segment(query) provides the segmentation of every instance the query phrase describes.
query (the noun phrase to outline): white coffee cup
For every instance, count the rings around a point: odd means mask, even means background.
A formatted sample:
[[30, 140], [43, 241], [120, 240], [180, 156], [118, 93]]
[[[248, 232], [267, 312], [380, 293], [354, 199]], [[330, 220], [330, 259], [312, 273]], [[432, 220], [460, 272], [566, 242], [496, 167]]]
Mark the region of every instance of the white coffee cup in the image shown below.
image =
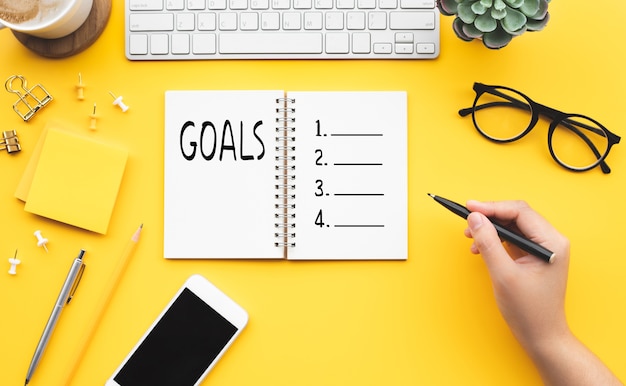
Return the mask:
[[[93, 5], [93, 0], [0, 0], [0, 28], [6, 27], [14, 31], [45, 39], [56, 39], [69, 35], [78, 29], [85, 21], [89, 15]], [[8, 20], [9, 14], [2, 15], [2, 7], [11, 7], [5, 4], [16, 2], [21, 2], [25, 3], [28, 1], [33, 1], [33, 3], [40, 3], [39, 12], [31, 19], [19, 22]]]

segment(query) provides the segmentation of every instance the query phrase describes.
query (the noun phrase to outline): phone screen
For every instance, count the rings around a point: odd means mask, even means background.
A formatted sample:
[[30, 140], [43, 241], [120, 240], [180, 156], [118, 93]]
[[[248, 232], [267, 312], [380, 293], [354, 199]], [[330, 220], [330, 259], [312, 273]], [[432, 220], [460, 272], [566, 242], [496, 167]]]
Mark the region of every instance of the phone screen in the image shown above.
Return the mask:
[[181, 293], [113, 379], [121, 386], [162, 385], [193, 386], [207, 370], [238, 330], [236, 327], [186, 287]]

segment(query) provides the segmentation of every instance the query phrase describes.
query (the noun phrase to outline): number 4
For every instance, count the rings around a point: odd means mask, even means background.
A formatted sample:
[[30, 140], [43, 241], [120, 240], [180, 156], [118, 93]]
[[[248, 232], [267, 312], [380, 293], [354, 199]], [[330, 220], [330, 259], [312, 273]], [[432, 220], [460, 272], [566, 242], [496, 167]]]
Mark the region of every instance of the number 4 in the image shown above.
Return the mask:
[[325, 223], [324, 224], [323, 219], [322, 210], [320, 209], [315, 220], [315, 225], [316, 225], [320, 227], [324, 227]]

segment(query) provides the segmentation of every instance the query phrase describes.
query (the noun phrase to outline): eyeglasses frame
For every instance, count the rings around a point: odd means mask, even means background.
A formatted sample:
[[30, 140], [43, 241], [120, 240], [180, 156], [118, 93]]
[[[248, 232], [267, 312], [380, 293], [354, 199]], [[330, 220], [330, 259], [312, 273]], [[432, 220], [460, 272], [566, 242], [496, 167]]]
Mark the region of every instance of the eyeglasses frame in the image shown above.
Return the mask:
[[[599, 165], [603, 173], [607, 174], [612, 171], [605, 161], [612, 146], [620, 142], [621, 137], [611, 132], [594, 119], [584, 115], [565, 113], [534, 101], [522, 92], [505, 86], [487, 85], [475, 81], [472, 89], [477, 93], [472, 107], [459, 110], [459, 115], [463, 117], [471, 114], [474, 126], [482, 136], [493, 142], [500, 143], [507, 143], [521, 139], [535, 127], [541, 115], [552, 120], [548, 130], [548, 145], [551, 156], [561, 166], [571, 171], [580, 172], [592, 169]], [[531, 118], [528, 127], [517, 136], [505, 139], [501, 139], [490, 136], [481, 129], [476, 120], [475, 112], [487, 108], [496, 106], [503, 106], [519, 108], [527, 111], [530, 106]], [[552, 144], [553, 134], [559, 123], [571, 130], [587, 144], [597, 157], [596, 162], [587, 167], [579, 168], [563, 163], [555, 154]], [[608, 145], [605, 153], [601, 155], [595, 146], [579, 128], [597, 132], [599, 128], [608, 141]], [[477, 105], [479, 98], [485, 93], [489, 93], [505, 99], [511, 102], [494, 102], [482, 105]], [[526, 103], [511, 96], [497, 91], [499, 89], [506, 90], [523, 97]], [[587, 126], [570, 118], [582, 118], [594, 123], [597, 127]]]

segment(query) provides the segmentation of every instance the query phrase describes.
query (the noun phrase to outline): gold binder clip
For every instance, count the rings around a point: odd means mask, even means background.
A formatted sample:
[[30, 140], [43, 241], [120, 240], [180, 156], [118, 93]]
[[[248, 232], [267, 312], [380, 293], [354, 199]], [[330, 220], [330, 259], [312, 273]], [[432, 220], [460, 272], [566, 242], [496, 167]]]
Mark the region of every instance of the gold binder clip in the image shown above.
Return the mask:
[[11, 130], [9, 131], [4, 131], [2, 134], [2, 138], [0, 141], [0, 150], [6, 150], [9, 154], [15, 152], [19, 152], [21, 149], [17, 135], [15, 130]]
[[[36, 112], [48, 104], [53, 98], [45, 89], [42, 85], [38, 84], [28, 90], [27, 85], [27, 81], [22, 75], [14, 75], [9, 77], [5, 83], [5, 87], [8, 92], [17, 94], [19, 98], [13, 105], [14, 110], [24, 121], [28, 121], [33, 117]], [[13, 80], [18, 79], [21, 83], [21, 87], [18, 89], [13, 88]]]

